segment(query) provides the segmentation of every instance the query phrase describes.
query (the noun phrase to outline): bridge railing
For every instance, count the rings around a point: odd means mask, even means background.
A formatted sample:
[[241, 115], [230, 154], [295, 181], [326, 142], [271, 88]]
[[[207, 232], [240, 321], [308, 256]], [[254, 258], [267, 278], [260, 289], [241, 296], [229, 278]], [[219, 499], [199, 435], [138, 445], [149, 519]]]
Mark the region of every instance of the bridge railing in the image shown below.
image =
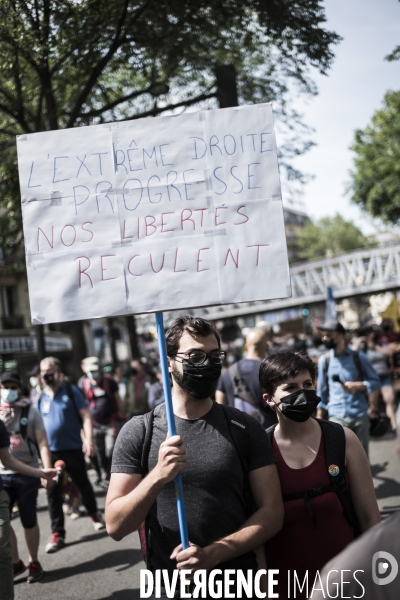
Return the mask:
[[[317, 260], [298, 263], [290, 267], [292, 290], [292, 297], [287, 299], [252, 302], [179, 311], [168, 312], [163, 315], [167, 326], [177, 315], [186, 313], [195, 314], [211, 320], [267, 312], [311, 303], [325, 301], [327, 285], [331, 285], [336, 299], [400, 288], [400, 243], [391, 246], [375, 247], [337, 255]], [[148, 329], [149, 324], [153, 323], [154, 317], [150, 315], [141, 315], [137, 318], [139, 331]]]

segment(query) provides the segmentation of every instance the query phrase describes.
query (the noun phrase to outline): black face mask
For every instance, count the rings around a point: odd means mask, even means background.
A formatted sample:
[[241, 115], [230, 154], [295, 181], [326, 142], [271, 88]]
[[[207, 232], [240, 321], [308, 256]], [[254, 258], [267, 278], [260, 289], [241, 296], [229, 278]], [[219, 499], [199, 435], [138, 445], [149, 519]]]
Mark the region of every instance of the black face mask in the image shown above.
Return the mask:
[[305, 390], [303, 389], [284, 397], [279, 404], [282, 414], [288, 418], [296, 422], [304, 422], [311, 417], [315, 410], [321, 399], [316, 394], [316, 390]]
[[56, 373], [45, 373], [43, 376], [43, 378], [46, 384], [50, 386], [50, 387], [55, 385], [57, 381], [58, 377], [54, 374]]
[[174, 369], [173, 374], [179, 386], [193, 398], [197, 400], [201, 400], [210, 397], [215, 393], [222, 368], [222, 364], [215, 364], [208, 358], [201, 366], [194, 366], [187, 360], [182, 360], [183, 374]]
[[333, 349], [335, 348], [337, 344], [334, 340], [330, 338], [331, 339], [327, 339], [323, 342], [326, 349]]

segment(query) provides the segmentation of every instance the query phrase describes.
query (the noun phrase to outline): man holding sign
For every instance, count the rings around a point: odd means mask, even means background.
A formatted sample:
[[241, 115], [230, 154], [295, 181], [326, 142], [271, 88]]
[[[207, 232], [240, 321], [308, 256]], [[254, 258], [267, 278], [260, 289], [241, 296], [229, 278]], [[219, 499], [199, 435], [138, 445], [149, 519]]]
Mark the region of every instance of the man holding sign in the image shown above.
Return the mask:
[[[174, 569], [205, 570], [209, 571], [217, 567], [223, 571], [229, 569], [256, 572], [260, 566], [253, 551], [280, 530], [283, 520], [283, 508], [274, 456], [265, 431], [255, 419], [232, 408], [227, 414], [224, 408], [211, 400], [219, 379], [223, 358], [218, 334], [210, 323], [202, 319], [185, 316], [175, 320], [166, 336], [169, 368], [173, 384], [172, 399], [178, 435], [168, 438], [164, 403], [154, 409], [150, 446], [148, 456], [148, 476], [143, 467], [143, 446], [146, 430], [143, 416], [132, 419], [122, 429], [114, 450], [111, 480], [106, 503], [106, 519], [108, 532], [117, 541], [136, 530], [146, 518], [149, 531], [148, 568], [152, 570], [166, 569], [171, 573]], [[187, 550], [181, 550], [173, 479], [181, 472], [183, 478], [190, 546]], [[247, 441], [247, 474], [243, 470], [242, 451], [232, 437], [233, 426], [244, 429], [243, 434]], [[245, 488], [247, 477], [255, 506], [253, 514], [249, 517]]]

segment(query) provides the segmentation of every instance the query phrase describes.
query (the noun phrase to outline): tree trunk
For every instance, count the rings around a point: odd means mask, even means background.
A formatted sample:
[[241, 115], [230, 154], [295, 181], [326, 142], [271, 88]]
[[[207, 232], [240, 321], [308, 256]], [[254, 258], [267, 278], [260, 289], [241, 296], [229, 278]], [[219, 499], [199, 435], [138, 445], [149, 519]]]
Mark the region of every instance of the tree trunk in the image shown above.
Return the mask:
[[131, 352], [132, 359], [140, 359], [140, 353], [138, 345], [138, 340], [136, 331], [135, 316], [126, 316], [125, 319], [128, 332], [129, 336]]
[[46, 355], [45, 343], [44, 330], [44, 326], [42, 325], [35, 325], [34, 328], [35, 333], [36, 337], [37, 347], [37, 358], [39, 363]]
[[73, 352], [71, 365], [72, 369], [72, 373], [76, 381], [81, 377], [82, 373], [80, 365], [83, 358], [87, 357], [87, 348], [83, 328], [84, 321], [80, 320], [81, 321], [72, 321], [68, 323], [68, 328], [72, 343]]
[[112, 363], [115, 368], [117, 366], [119, 361], [118, 360], [116, 348], [116, 338], [115, 331], [114, 320], [111, 316], [107, 318], [108, 333], [108, 337], [110, 345]]

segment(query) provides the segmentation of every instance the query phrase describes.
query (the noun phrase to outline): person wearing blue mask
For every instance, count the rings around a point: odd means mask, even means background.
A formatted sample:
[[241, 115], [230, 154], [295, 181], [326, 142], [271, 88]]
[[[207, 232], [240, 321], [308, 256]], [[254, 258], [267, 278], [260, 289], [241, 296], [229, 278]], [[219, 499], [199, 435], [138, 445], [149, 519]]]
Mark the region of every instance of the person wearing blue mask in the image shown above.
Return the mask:
[[[42, 417], [37, 409], [31, 405], [29, 400], [25, 395], [20, 377], [17, 372], [4, 372], [1, 377], [1, 388], [0, 419], [4, 424], [10, 439], [10, 453], [13, 458], [32, 468], [36, 471], [39, 465], [39, 457], [47, 470], [52, 468], [51, 456]], [[32, 583], [40, 580], [43, 576], [43, 569], [38, 559], [39, 537], [39, 529], [37, 521], [36, 504], [40, 483], [36, 474], [21, 473], [12, 465], [2, 463], [0, 465], [0, 474], [3, 488], [8, 495], [10, 513], [16, 501], [18, 504], [19, 512], [29, 553], [29, 569], [28, 582]], [[20, 558], [15, 534], [11, 527], [11, 552], [14, 576], [22, 574], [27, 568]], [[45, 488], [52, 485], [47, 479], [41, 479]]]

